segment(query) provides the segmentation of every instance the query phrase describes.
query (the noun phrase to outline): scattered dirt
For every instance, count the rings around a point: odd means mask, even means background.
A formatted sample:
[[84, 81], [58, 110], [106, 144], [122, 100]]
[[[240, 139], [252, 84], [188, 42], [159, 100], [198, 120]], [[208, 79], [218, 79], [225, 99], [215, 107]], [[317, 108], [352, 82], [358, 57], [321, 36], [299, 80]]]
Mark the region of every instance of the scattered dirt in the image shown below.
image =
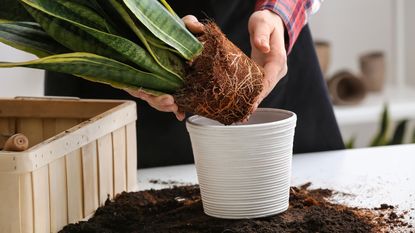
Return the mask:
[[151, 179], [150, 178], [149, 183], [154, 184], [168, 185], [173, 187], [177, 186], [181, 186], [192, 185], [189, 183], [181, 182], [173, 180], [163, 180], [155, 179]]
[[379, 207], [371, 210], [367, 209], [352, 208], [342, 205], [330, 203], [326, 199], [333, 194], [333, 190], [323, 189], [308, 190], [309, 184], [299, 187], [292, 187], [290, 194], [290, 206], [288, 210], [281, 214], [265, 218], [257, 219], [227, 220], [210, 217], [204, 214], [198, 186], [186, 186], [156, 191], [154, 190], [130, 193], [123, 193], [119, 195], [112, 201], [107, 201], [106, 205], [97, 210], [94, 217], [87, 222], [82, 222], [66, 226], [60, 233], [116, 233], [135, 233], [158, 232], [162, 233], [173, 232], [188, 233], [192, 232], [211, 233], [234, 233], [239, 232], [243, 233], [294, 232], [317, 232], [321, 233], [352, 232], [358, 233], [377, 232], [410, 232], [414, 230], [412, 226], [405, 223], [403, 219], [408, 212], [398, 214], [393, 206], [384, 203]]

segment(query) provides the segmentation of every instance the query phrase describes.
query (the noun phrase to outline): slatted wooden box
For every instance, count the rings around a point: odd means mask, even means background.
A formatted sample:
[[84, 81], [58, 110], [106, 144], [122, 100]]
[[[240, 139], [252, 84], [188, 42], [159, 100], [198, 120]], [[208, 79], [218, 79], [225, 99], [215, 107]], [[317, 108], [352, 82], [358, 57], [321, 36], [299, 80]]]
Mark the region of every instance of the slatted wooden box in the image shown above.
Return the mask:
[[52, 99], [23, 98], [25, 99], [0, 99], [0, 133], [4, 134], [23, 133], [30, 139], [30, 149], [24, 152], [8, 152], [0, 151], [0, 233], [43, 233], [56, 232], [66, 225], [88, 217], [93, 214], [97, 207], [103, 205], [108, 196], [112, 197], [116, 194], [125, 191], [132, 191], [136, 189], [136, 132], [135, 128], [136, 112], [135, 102], [126, 101]]

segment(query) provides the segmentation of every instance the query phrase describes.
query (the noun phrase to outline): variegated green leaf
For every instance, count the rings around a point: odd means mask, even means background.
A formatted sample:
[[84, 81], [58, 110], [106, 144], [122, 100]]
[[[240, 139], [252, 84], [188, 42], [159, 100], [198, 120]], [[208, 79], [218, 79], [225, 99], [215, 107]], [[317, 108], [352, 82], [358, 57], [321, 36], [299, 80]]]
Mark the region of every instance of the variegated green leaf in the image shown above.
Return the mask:
[[6, 23], [0, 23], [0, 42], [4, 43], [17, 49], [31, 53], [39, 57], [43, 57], [51, 55], [69, 52], [69, 50], [64, 47], [48, 35], [43, 30], [37, 23], [31, 22], [10, 22]]
[[76, 52], [88, 52], [112, 58], [119, 61], [127, 61], [127, 59], [116, 51], [109, 47], [81, 29], [65, 21], [55, 17], [46, 14], [30, 6], [26, 5], [27, 9], [45, 31], [49, 35], [54, 39], [69, 49]]
[[121, 87], [140, 87], [166, 93], [172, 93], [181, 86], [170, 80], [160, 76], [138, 70], [130, 66], [117, 61], [93, 54], [87, 53], [70, 53], [68, 54], [64, 54], [51, 56], [27, 62], [18, 62], [14, 63], [4, 62], [0, 62], [0, 68], [23, 67], [42, 69], [56, 72], [72, 74], [79, 76], [86, 77], [90, 80], [103, 83], [117, 85], [115, 84], [124, 85]]
[[129, 16], [128, 10], [121, 4], [116, 0], [109, 0], [112, 5], [118, 12], [127, 24], [140, 40], [149, 52], [159, 65], [169, 72], [173, 74], [182, 79], [181, 77], [184, 76], [184, 62], [178, 57], [173, 53], [167, 50], [161, 49], [154, 46], [148, 42], [148, 38], [151, 38], [150, 34], [145, 32], [147, 29], [142, 25], [138, 22]]
[[185, 58], [189, 60], [192, 60], [200, 54], [203, 48], [202, 44], [196, 39], [178, 19], [178, 18], [169, 13], [169, 11], [161, 4], [156, 0], [123, 0], [126, 5], [138, 19], [142, 23], [158, 38], [175, 49]]
[[[129, 27], [118, 13], [113, 7], [109, 0], [89, 0], [89, 2], [94, 2], [95, 8], [106, 20], [106, 21], [116, 29], [116, 33], [112, 33], [123, 37], [128, 39], [132, 41], [134, 41], [137, 39], [135, 35]], [[76, 0], [79, 1], [83, 1], [81, 0]]]
[[[167, 78], [174, 80], [178, 83], [182, 83], [181, 79], [167, 71], [158, 65], [146, 50], [133, 42], [124, 38], [98, 30], [84, 25], [79, 22], [68, 19], [63, 16], [59, 15], [60, 11], [52, 12], [53, 8], [47, 9], [36, 3], [37, 0], [20, 0], [27, 5], [25, 5], [34, 18], [38, 21], [45, 31], [61, 43], [67, 43], [64, 45], [75, 51], [83, 51], [90, 52], [87, 46], [84, 46], [84, 50], [73, 49], [74, 46], [82, 46], [83, 41], [82, 38], [86, 34], [90, 35], [107, 47], [107, 52], [109, 48], [115, 52], [111, 53], [117, 54], [141, 67], [153, 73], [158, 74]], [[49, 28], [52, 21], [64, 21], [62, 23], [70, 24], [64, 27], [73, 30], [77, 28], [85, 32], [85, 34], [81, 36], [80, 40], [64, 42], [65, 38], [57, 39], [57, 37], [61, 37], [61, 29], [55, 28]], [[96, 53], [103, 56], [114, 58], [111, 54]], [[50, 18], [47, 20], [39, 20], [39, 14], [44, 18]], [[55, 0], [42, 0], [44, 5], [46, 1], [52, 2]]]
[[[62, 16], [74, 21], [80, 22], [80, 23], [90, 27], [95, 28], [102, 31], [107, 31], [108, 25], [105, 19], [103, 18], [97, 13], [91, 9], [75, 2], [66, 0], [55, 0], [56, 6], [55, 11], [59, 11]], [[46, 3], [45, 5], [50, 4], [51, 1], [39, 0], [37, 1], [42, 1]]]
[[166, 0], [159, 0], [162, 5], [174, 16], [177, 20], [183, 24], [185, 24], [182, 21], [177, 15], [171, 7], [167, 2]]

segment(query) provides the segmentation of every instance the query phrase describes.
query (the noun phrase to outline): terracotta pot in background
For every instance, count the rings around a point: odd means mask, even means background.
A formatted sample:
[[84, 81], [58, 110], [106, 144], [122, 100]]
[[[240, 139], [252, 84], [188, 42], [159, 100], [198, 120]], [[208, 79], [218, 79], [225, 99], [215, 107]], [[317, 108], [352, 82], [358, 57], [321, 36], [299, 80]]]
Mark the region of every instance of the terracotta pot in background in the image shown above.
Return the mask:
[[383, 52], [373, 52], [362, 55], [360, 58], [360, 66], [364, 83], [368, 91], [380, 91], [383, 89], [385, 78], [385, 57]]
[[354, 105], [359, 103], [365, 98], [367, 91], [366, 87], [362, 80], [362, 79], [347, 71], [340, 71], [334, 75], [328, 82], [328, 87], [330, 94], [332, 98], [333, 104], [338, 105]]
[[330, 62], [330, 54], [331, 56], [330, 49], [330, 43], [326, 41], [316, 41], [315, 43], [315, 47], [317, 54], [320, 66], [320, 67], [325, 78], [327, 79], [327, 74]]

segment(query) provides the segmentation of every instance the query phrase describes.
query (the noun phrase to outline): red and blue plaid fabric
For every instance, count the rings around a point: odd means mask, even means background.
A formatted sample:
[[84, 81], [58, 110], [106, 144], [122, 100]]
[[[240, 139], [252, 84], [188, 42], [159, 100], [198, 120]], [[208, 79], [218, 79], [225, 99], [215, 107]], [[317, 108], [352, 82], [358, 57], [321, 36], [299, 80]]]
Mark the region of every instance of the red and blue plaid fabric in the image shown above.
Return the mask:
[[309, 15], [317, 12], [323, 0], [257, 0], [256, 5], [256, 10], [262, 10], [266, 9], [274, 12], [280, 16], [283, 21], [285, 25], [288, 37], [287, 46], [287, 50], [289, 54], [294, 44], [304, 25], [307, 23]]

